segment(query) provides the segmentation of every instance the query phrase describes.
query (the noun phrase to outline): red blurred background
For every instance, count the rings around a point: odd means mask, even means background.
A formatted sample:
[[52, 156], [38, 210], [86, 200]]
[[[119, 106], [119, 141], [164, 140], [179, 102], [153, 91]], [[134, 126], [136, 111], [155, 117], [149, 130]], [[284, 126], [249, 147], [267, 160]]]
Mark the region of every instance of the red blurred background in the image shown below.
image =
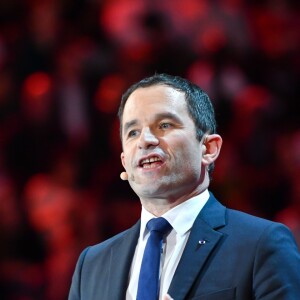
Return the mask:
[[84, 247], [101, 241], [133, 224], [139, 218], [140, 204], [126, 182], [120, 180], [119, 175], [122, 170], [119, 156], [121, 151], [116, 114], [121, 95], [130, 84], [158, 71], [186, 77], [200, 86], [209, 94], [215, 106], [220, 133], [224, 140], [224, 146], [216, 167], [211, 188], [225, 205], [287, 224], [294, 232], [300, 245], [300, 128], [299, 123], [300, 17], [298, 1], [194, 0], [44, 0], [1, 0], [0, 5], [0, 298], [6, 300], [66, 300], [76, 260]]

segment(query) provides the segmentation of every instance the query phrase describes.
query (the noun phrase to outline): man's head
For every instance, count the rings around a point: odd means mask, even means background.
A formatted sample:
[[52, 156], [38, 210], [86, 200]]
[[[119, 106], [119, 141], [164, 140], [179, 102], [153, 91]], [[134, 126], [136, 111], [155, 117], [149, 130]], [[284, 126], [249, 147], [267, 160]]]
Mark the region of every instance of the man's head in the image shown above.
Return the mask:
[[215, 134], [216, 128], [213, 108], [207, 95], [196, 86], [181, 78], [162, 74], [145, 79], [134, 85], [124, 94], [120, 107], [119, 114], [121, 125], [121, 135], [123, 151], [121, 155], [121, 161], [127, 173], [130, 185], [144, 203], [157, 203], [163, 199], [167, 199], [167, 202], [175, 205], [200, 193], [209, 185], [208, 170], [218, 156], [222, 142], [221, 137]]
[[[123, 127], [122, 123], [123, 119], [123, 113], [125, 105], [130, 95], [136, 90], [140, 88], [144, 88], [156, 85], [165, 85], [183, 93], [186, 101], [188, 112], [195, 125], [196, 131], [196, 137], [200, 142], [205, 134], [215, 134], [217, 125], [216, 124], [214, 109], [212, 104], [207, 94], [200, 88], [186, 79], [178, 76], [173, 76], [166, 74], [155, 74], [154, 76], [148, 77], [134, 84], [123, 94], [119, 108], [118, 114], [120, 121], [120, 135], [122, 141], [122, 131]], [[208, 168], [209, 173], [211, 174], [214, 168], [214, 162]]]

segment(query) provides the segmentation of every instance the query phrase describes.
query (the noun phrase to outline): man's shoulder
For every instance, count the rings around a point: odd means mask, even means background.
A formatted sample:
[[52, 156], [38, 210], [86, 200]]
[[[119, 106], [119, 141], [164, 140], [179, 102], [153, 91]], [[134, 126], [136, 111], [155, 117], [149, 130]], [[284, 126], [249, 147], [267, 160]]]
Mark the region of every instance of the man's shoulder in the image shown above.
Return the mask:
[[223, 231], [233, 233], [238, 237], [242, 239], [245, 238], [249, 240], [272, 240], [276, 239], [280, 236], [284, 236], [285, 238], [290, 237], [293, 239], [293, 236], [289, 228], [283, 224], [263, 218], [259, 217], [240, 211], [232, 209], [226, 208], [226, 215], [227, 223]]
[[[211, 210], [215, 211], [219, 219], [223, 218], [223, 222], [219, 222], [220, 226], [214, 228], [224, 235], [231, 248], [233, 245], [248, 249], [248, 253], [251, 249], [255, 250], [261, 247], [265, 249], [271, 249], [270, 251], [280, 252], [282, 247], [286, 247], [287, 244], [291, 251], [297, 252], [294, 236], [289, 228], [283, 224], [244, 212], [226, 207], [221, 204], [215, 199], [213, 198], [208, 212], [211, 216], [212, 214]], [[216, 222], [212, 223], [216, 225]]]
[[257, 227], [268, 227], [268, 226], [276, 224], [276, 222], [267, 219], [262, 217], [256, 216], [253, 214], [229, 208], [226, 208], [227, 220], [229, 222], [237, 222], [245, 225]]
[[118, 246], [119, 245], [123, 242], [128, 240], [129, 241], [134, 238], [138, 238], [139, 229], [140, 225], [140, 221], [138, 221], [135, 225], [128, 229], [119, 233], [112, 237], [104, 241], [94, 245], [88, 247], [84, 252], [88, 252], [87, 258], [92, 259], [100, 255], [102, 255], [109, 251], [114, 247]]
[[223, 225], [219, 227], [224, 229], [224, 231], [237, 233], [241, 233], [242, 235], [246, 235], [249, 233], [254, 236], [260, 235], [264, 232], [273, 231], [271, 230], [277, 229], [285, 231], [289, 231], [289, 229], [284, 225], [280, 223], [261, 217], [245, 212], [226, 207], [223, 205], [211, 194], [210, 201], [208, 204], [208, 207], [205, 218], [208, 219], [207, 214], [211, 218], [223, 219], [223, 221], [218, 223]]

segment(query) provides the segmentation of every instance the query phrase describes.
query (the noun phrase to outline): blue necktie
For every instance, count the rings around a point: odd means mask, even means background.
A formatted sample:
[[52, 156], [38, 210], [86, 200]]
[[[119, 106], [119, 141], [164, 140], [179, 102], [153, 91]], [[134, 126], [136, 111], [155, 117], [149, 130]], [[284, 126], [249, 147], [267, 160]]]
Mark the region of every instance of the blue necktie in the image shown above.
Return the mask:
[[139, 278], [137, 294], [137, 300], [158, 300], [159, 282], [159, 278], [160, 262], [161, 252], [162, 246], [163, 236], [170, 231], [172, 227], [165, 218], [160, 217], [158, 218], [154, 218], [149, 221], [146, 226], [150, 233], [144, 252], [141, 267]]

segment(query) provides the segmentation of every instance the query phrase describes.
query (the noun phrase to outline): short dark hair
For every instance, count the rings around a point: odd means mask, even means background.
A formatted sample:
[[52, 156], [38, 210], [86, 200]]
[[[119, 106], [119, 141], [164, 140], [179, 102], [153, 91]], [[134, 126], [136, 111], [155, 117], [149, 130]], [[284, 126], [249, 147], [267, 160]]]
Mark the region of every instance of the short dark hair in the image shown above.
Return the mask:
[[[205, 134], [212, 134], [216, 133], [216, 122], [214, 108], [207, 94], [199, 87], [188, 80], [178, 76], [174, 76], [166, 74], [157, 74], [146, 78], [132, 85], [122, 96], [119, 108], [118, 115], [120, 122], [120, 129], [121, 141], [122, 139], [122, 123], [124, 107], [130, 95], [136, 90], [140, 88], [144, 88], [157, 85], [163, 85], [171, 87], [176, 90], [184, 93], [187, 106], [188, 112], [195, 125], [196, 131], [196, 137], [200, 142]], [[215, 165], [211, 164], [208, 171], [211, 173]]]

